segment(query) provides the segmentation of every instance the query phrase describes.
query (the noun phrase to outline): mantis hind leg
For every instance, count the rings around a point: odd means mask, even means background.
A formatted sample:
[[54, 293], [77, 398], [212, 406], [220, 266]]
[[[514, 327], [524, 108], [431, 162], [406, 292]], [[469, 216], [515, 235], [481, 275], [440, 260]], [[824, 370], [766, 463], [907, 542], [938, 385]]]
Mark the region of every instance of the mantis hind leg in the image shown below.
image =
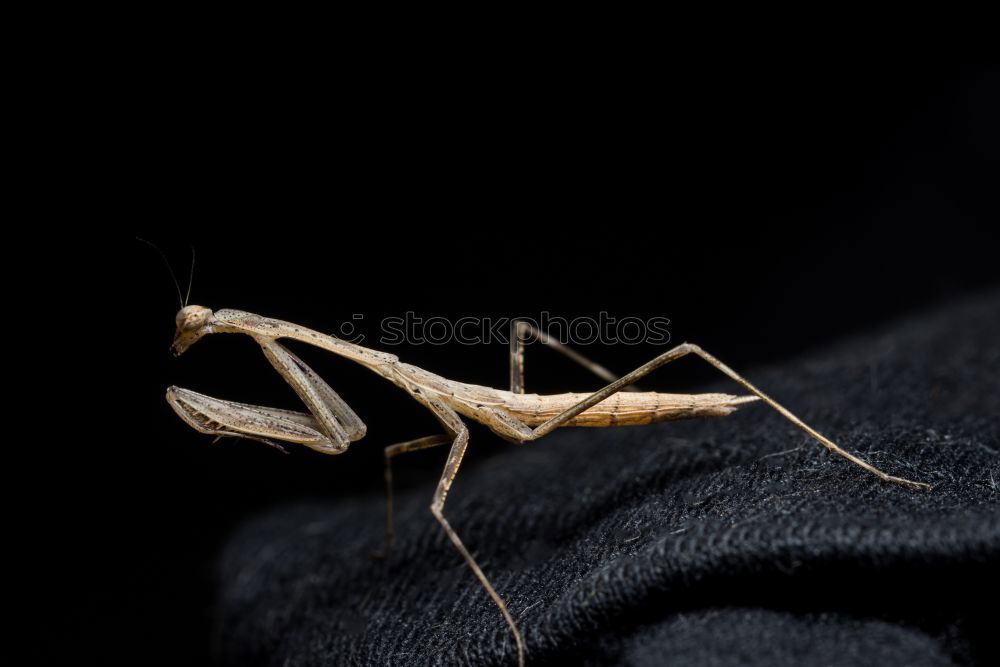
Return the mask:
[[803, 422], [796, 416], [716, 358], [696, 345], [685, 343], [667, 351], [628, 374], [610, 384], [553, 418], [535, 428], [532, 439], [541, 437], [562, 425], [577, 415], [664, 365], [690, 354], [695, 354], [751, 392], [792, 423], [832, 452], [859, 466], [883, 480], [919, 489], [928, 490], [932, 487], [928, 484], [890, 475], [845, 450]]
[[[516, 320], [511, 323], [510, 340], [510, 392], [515, 393], [525, 393], [524, 348], [527, 343], [537, 341], [555, 350], [593, 373], [608, 382], [613, 382], [618, 379], [616, 375], [604, 367], [591, 360], [525, 320]], [[635, 386], [627, 386], [625, 391], [639, 391]]]

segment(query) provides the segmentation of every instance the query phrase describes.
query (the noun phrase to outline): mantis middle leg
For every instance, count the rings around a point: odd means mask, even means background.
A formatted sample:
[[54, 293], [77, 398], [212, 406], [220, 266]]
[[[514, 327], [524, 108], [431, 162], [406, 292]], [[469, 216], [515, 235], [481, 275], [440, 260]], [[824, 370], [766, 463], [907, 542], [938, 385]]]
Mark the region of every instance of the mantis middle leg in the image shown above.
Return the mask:
[[438, 419], [449, 432], [454, 434], [451, 449], [434, 495], [430, 509], [432, 514], [442, 527], [456, 549], [462, 556], [482, 586], [500, 611], [511, 630], [515, 639], [519, 667], [524, 667], [524, 647], [521, 634], [505, 602], [497, 592], [480, 567], [445, 517], [443, 511], [447, 496], [465, 453], [469, 436], [468, 428], [454, 410], [437, 399], [414, 395], [414, 397], [434, 412]]
[[394, 539], [393, 511], [392, 473], [391, 462], [392, 458], [400, 454], [417, 451], [449, 443], [452, 439], [449, 435], [440, 434], [407, 441], [388, 446], [384, 450], [384, 467], [386, 502], [385, 533], [384, 551], [372, 555], [379, 558], [387, 557], [392, 547]]

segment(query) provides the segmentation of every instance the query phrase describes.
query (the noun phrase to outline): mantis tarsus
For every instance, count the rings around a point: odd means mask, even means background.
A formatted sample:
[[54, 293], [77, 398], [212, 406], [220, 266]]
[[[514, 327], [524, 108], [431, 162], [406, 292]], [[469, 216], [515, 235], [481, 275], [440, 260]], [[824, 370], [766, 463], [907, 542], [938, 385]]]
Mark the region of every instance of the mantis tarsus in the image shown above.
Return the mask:
[[[462, 416], [482, 423], [503, 438], [516, 443], [531, 442], [562, 426], [625, 426], [696, 417], [726, 416], [745, 403], [763, 401], [823, 446], [886, 481], [926, 490], [931, 485], [889, 475], [838, 446], [809, 426], [712, 355], [693, 344], [680, 344], [620, 378], [523, 322], [516, 322], [511, 338], [511, 389], [507, 391], [449, 380], [399, 360], [395, 355], [373, 350], [287, 322], [229, 309], [215, 312], [199, 305], [183, 306], [176, 316], [176, 335], [171, 349], [178, 356], [208, 333], [243, 333], [253, 338], [276, 369], [308, 408], [309, 413], [243, 404], [210, 397], [173, 386], [167, 390], [166, 399], [184, 421], [203, 433], [256, 439], [277, 446], [273, 440], [302, 444], [326, 454], [340, 454], [367, 432], [364, 423], [321, 377], [278, 342], [281, 337], [301, 341], [357, 362], [406, 391], [435, 415], [446, 432], [389, 446], [385, 449], [386, 511], [386, 554], [393, 542], [391, 460], [396, 455], [451, 443], [451, 450], [429, 508], [503, 616], [515, 638], [519, 666], [525, 664], [522, 635], [506, 605], [443, 514], [446, 498], [468, 445], [468, 431]], [[610, 383], [597, 392], [546, 395], [524, 394], [524, 340], [533, 337], [571, 357]], [[698, 356], [752, 393], [743, 397], [719, 393], [673, 394], [634, 391], [633, 384], [653, 371], [690, 353]]]

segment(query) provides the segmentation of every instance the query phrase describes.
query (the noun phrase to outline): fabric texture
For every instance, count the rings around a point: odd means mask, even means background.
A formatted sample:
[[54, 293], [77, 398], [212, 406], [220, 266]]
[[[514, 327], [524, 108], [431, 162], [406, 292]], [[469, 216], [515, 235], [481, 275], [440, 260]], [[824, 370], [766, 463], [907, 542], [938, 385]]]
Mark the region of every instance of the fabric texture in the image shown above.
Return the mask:
[[[997, 589], [991, 579], [1000, 558], [1000, 294], [996, 290], [977, 299], [913, 317], [771, 367], [737, 369], [816, 429], [889, 473], [935, 484], [929, 493], [887, 483], [830, 453], [763, 404], [748, 405], [726, 418], [609, 429], [565, 429], [459, 472], [444, 512], [506, 601], [525, 637], [527, 664], [650, 665], [916, 665], [997, 664]], [[498, 612], [428, 511], [434, 482], [396, 497], [397, 548], [386, 562], [369, 557], [381, 546], [384, 505], [378, 494], [349, 503], [318, 500], [275, 508], [242, 524], [220, 558], [217, 643], [222, 662], [237, 665], [516, 665], [515, 642]], [[723, 376], [697, 391], [737, 391]], [[446, 456], [443, 448], [397, 458], [394, 465], [405, 466], [409, 456]], [[648, 386], [670, 373], [669, 365], [651, 377]], [[470, 446], [489, 435], [474, 430]]]

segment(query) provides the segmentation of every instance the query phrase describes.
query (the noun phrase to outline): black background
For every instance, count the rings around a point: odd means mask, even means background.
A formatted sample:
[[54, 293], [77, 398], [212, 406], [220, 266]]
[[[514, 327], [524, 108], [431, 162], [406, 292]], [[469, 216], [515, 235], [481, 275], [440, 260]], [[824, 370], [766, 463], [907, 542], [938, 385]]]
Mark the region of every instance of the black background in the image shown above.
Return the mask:
[[[127, 192], [138, 234], [163, 248], [185, 291], [191, 245], [197, 252], [191, 303], [243, 309], [334, 333], [357, 313], [370, 343], [449, 378], [502, 387], [508, 380], [504, 345], [378, 345], [378, 321], [412, 310], [423, 317], [598, 316], [668, 317], [673, 342], [695, 341], [739, 370], [780, 359], [915, 310], [956, 300], [997, 282], [998, 69], [980, 66], [905, 64], [790, 64], [670, 70], [649, 79], [605, 71], [571, 78], [556, 69], [527, 82], [486, 71], [452, 76], [413, 71], [391, 77], [337, 81], [322, 92], [265, 72], [264, 79], [217, 77], [169, 82], [164, 93], [135, 101], [143, 119], [128, 161]], [[49, 581], [68, 601], [36, 645], [43, 658], [174, 664], [209, 661], [214, 554], [239, 519], [288, 498], [380, 493], [382, 446], [434, 432], [434, 420], [398, 390], [349, 362], [292, 345], [369, 424], [368, 436], [338, 458], [295, 448], [286, 456], [255, 442], [228, 440], [216, 444], [181, 423], [163, 400], [164, 387], [174, 384], [233, 400], [295, 408], [295, 397], [248, 338], [210, 336], [177, 360], [168, 353], [179, 299], [157, 252], [126, 234], [120, 238], [133, 298], [125, 305], [131, 324], [114, 345], [127, 346], [128, 421], [98, 452], [69, 453], [49, 476], [73, 503], [59, 503], [67, 520], [59, 539], [41, 531], [36, 540], [53, 542], [36, 565], [56, 574]], [[556, 355], [532, 347], [528, 352], [528, 391], [594, 390], [600, 384]], [[584, 351], [621, 373], [653, 357], [662, 347], [618, 345]], [[398, 467], [399, 484], [432, 488], [441, 459], [428, 454]], [[710, 376], [686, 362], [647, 381], [651, 388], [683, 390]], [[469, 465], [507, 445], [476, 427]], [[62, 541], [85, 546], [69, 568], [62, 559]]]

